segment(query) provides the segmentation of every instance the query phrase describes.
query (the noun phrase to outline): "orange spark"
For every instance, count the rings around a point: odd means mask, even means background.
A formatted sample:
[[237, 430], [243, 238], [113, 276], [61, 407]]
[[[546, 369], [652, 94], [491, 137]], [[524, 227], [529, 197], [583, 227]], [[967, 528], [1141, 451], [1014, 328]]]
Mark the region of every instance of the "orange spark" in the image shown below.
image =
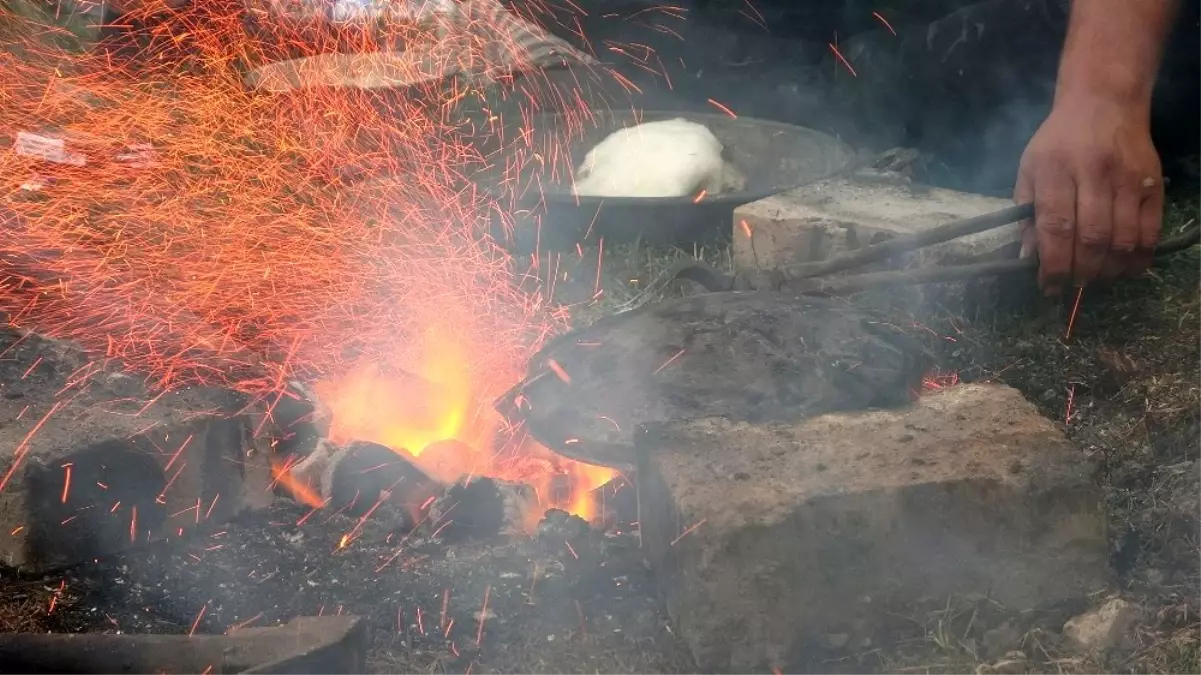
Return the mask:
[[208, 604], [207, 601], [202, 607], [199, 612], [191, 626], [188, 634], [189, 637], [193, 636], [202, 618], [205, 614], [207, 610]]
[[487, 616], [489, 598], [491, 585], [489, 583], [485, 588], [485, 592], [478, 625], [476, 639], [476, 645], [479, 646], [482, 642], [484, 627]]
[[49, 410], [32, 428], [13, 451], [11, 464], [8, 470], [0, 481], [0, 491], [3, 491], [21, 464], [25, 456], [29, 450], [29, 442], [37, 432], [49, 419], [53, 415], [64, 405], [64, 401], [56, 401]]
[[707, 102], [718, 109], [725, 114], [732, 118], [737, 119], [738, 116], [728, 107], [717, 101], [711, 98], [708, 98]]
[[666, 368], [684, 354], [686, 350], [682, 348], [656, 369], [653, 374], [657, 374]]
[[28, 377], [33, 371], [42, 361], [42, 356], [39, 355], [24, 373], [22, 374], [21, 378], [22, 380]]
[[876, 18], [880, 22], [895, 36], [897, 34], [895, 30], [891, 24], [878, 12], [873, 11], [872, 16]]
[[669, 546], [673, 546], [677, 543], [687, 535], [694, 531], [703, 524], [708, 519], [703, 519], [698, 522], [694, 524], [686, 529], [678, 536], [671, 542]]
[[828, 47], [840, 62], [844, 65], [851, 75], [857, 77], [857, 73], [846, 58], [842, 54], [834, 43], [828, 43]]
[[191, 441], [194, 435], [189, 434], [164, 467], [163, 472], [168, 471], [183, 451]]
[[548, 359], [547, 364], [548, 366], [555, 375], [566, 384], [571, 384], [571, 378], [558, 362], [553, 359]]
[[233, 633], [239, 631], [252, 623], [257, 621], [263, 617], [263, 613], [259, 613], [254, 616], [252, 616], [248, 619], [240, 623], [235, 623], [226, 632], [226, 634]]
[[64, 479], [60, 502], [66, 504], [69, 494], [71, 482], [71, 476], [72, 464], [68, 463], [63, 465], [64, 473]]
[[1082, 285], [1077, 291], [1065, 333], [1064, 337], [1065, 341], [1070, 340], [1075, 321], [1078, 313], [1084, 289]]

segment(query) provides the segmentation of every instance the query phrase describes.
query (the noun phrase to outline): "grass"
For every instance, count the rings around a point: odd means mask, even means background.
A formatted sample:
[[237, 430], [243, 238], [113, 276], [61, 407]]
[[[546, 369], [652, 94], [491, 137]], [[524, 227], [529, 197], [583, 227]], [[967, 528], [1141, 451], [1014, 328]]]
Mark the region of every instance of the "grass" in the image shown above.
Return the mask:
[[[684, 260], [701, 260], [723, 271], [732, 271], [733, 265], [730, 250], [725, 246], [694, 247], [690, 250], [646, 246], [640, 242], [612, 246], [606, 246], [603, 250], [589, 249], [581, 254], [560, 254], [558, 266], [554, 266], [555, 254], [551, 254], [551, 269], [562, 269], [559, 282], [553, 288], [555, 298], [572, 306], [572, 316], [576, 325], [586, 325], [597, 319], [651, 300], [684, 295], [690, 290], [684, 286], [687, 282], [671, 286], [662, 295], [647, 291], [670, 269]], [[598, 288], [603, 288], [603, 293], [597, 295]]]

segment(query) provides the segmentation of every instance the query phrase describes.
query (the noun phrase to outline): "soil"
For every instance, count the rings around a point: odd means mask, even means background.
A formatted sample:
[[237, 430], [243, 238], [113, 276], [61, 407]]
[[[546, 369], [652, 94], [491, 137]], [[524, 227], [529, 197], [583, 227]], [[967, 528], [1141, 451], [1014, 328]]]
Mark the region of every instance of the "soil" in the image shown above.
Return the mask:
[[[223, 633], [244, 625], [272, 625], [303, 614], [352, 613], [368, 617], [372, 631], [371, 668], [377, 672], [688, 672], [695, 668], [661, 613], [633, 525], [578, 536], [562, 531], [548, 537], [445, 541], [398, 534], [387, 520], [369, 519], [347, 547], [338, 544], [358, 521], [283, 502], [185, 546], [154, 546], [34, 579], [0, 571], [0, 629], [12, 631], [167, 633]], [[1079, 449], [1095, 461], [1109, 510], [1113, 563], [1120, 577], [1120, 593], [1143, 610], [1130, 647], [1099, 654], [1075, 652], [1061, 637], [1064, 616], [1031, 618], [981, 598], [948, 598], [940, 609], [905, 617], [906, 629], [845, 649], [847, 636], [827, 636], [845, 656], [802, 665], [812, 671], [949, 672], [1201, 672], [1201, 579], [1198, 495], [1201, 491], [1201, 394], [1198, 347], [1201, 342], [1201, 255], [1195, 248], [1138, 279], [1084, 292], [1074, 313], [1075, 294], [1051, 301], [1034, 299], [1011, 281], [1021, 302], [961, 316], [933, 309], [920, 320], [951, 379], [1003, 382], [1015, 387], [1064, 428]], [[607, 278], [648, 282], [654, 273], [632, 273], [628, 261], [606, 248]], [[1168, 230], [1179, 229], [1198, 214], [1195, 196], [1172, 207]], [[627, 259], [650, 260], [645, 250], [634, 250]], [[594, 316], [605, 307], [590, 306], [580, 313]], [[582, 271], [592, 284], [596, 269]], [[629, 287], [610, 297], [630, 297]]]

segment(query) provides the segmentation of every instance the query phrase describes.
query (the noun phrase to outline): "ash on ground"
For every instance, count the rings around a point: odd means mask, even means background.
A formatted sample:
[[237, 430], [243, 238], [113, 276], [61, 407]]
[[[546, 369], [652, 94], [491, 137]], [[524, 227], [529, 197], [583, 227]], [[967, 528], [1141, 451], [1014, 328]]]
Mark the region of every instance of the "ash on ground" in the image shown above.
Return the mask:
[[250, 626], [277, 625], [299, 615], [354, 614], [369, 618], [372, 635], [371, 667], [376, 672], [506, 672], [549, 670], [560, 672], [675, 672], [691, 670], [691, 662], [660, 614], [649, 574], [643, 563], [636, 530], [615, 528], [603, 532], [555, 511], [538, 537], [430, 538], [420, 530], [403, 534], [385, 519], [366, 521], [319, 511], [281, 500], [267, 513], [244, 518], [209, 536], [183, 545], [156, 545], [43, 578], [19, 580], [5, 574], [4, 611], [28, 613], [28, 623], [7, 629], [71, 632], [222, 634]]

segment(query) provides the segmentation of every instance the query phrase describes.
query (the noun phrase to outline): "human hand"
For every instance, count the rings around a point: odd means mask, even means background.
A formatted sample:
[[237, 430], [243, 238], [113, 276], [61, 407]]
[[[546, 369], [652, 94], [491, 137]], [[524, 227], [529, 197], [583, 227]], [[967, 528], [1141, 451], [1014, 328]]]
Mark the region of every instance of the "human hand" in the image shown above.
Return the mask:
[[1077, 94], [1057, 99], [1053, 109], [1029, 143], [1021, 159], [1014, 194], [1016, 203], [1034, 202], [1036, 219], [1023, 225], [1022, 255], [1039, 254], [1039, 284], [1047, 295], [1058, 295], [1066, 282], [1080, 287], [1097, 279], [1109, 280], [1140, 273], [1150, 266], [1161, 229], [1164, 200], [1161, 163], [1151, 140], [1148, 108], [1109, 97]]

